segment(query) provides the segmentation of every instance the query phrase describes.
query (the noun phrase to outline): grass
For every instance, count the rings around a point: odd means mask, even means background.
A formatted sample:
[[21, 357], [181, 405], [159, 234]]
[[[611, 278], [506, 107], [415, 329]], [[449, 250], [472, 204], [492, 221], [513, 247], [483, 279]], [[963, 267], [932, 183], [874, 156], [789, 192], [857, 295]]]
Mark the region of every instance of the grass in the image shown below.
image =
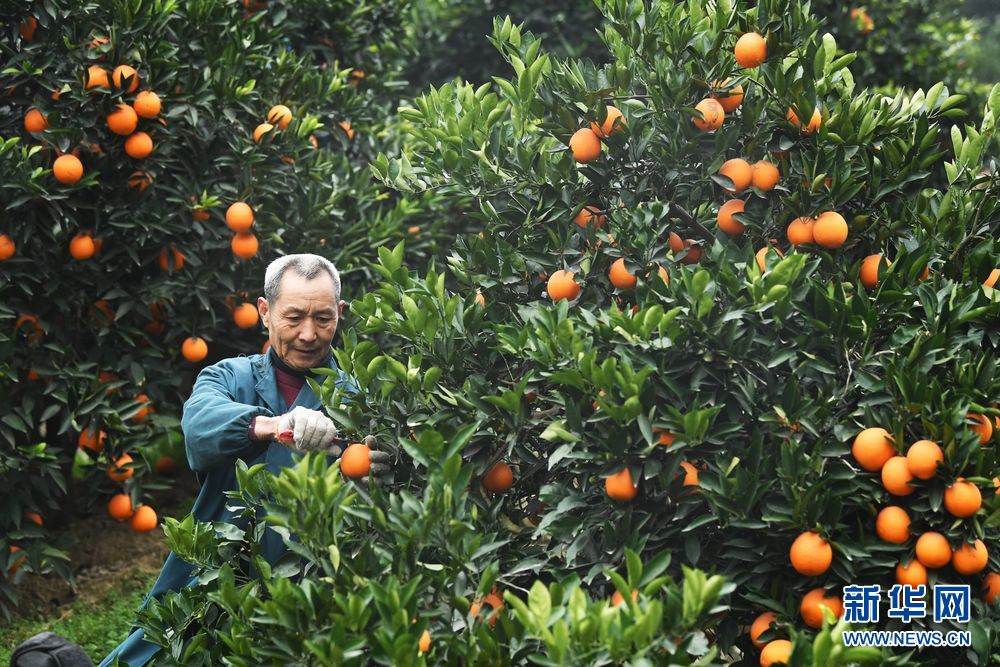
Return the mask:
[[0, 629], [0, 665], [8, 665], [14, 648], [29, 637], [44, 631], [51, 631], [79, 644], [93, 660], [96, 665], [125, 638], [135, 619], [136, 611], [159, 573], [133, 570], [130, 574], [123, 576], [97, 600], [76, 601], [64, 617], [56, 619], [18, 619]]

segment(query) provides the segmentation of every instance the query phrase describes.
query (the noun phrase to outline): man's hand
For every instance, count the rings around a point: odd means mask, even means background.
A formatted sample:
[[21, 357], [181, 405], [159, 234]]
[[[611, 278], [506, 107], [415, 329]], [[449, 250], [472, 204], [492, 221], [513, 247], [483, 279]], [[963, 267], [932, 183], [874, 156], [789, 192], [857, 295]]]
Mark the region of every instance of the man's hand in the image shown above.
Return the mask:
[[338, 431], [332, 420], [320, 411], [312, 410], [299, 406], [279, 418], [276, 435], [286, 431], [292, 431], [292, 439], [286, 443], [293, 449], [300, 452], [308, 452], [318, 450], [323, 450], [335, 455], [339, 455], [339, 447], [334, 446], [334, 442], [338, 435]]

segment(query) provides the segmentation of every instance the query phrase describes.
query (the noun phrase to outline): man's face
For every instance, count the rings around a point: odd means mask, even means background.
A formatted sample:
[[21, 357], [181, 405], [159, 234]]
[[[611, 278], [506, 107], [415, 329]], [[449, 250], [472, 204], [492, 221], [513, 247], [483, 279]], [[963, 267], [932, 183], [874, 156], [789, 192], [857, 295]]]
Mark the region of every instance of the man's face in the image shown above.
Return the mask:
[[271, 307], [263, 296], [258, 298], [258, 308], [263, 324], [268, 330], [271, 347], [280, 359], [293, 368], [305, 370], [319, 366], [329, 352], [345, 302], [336, 302], [332, 277], [324, 272], [310, 281], [290, 270], [283, 275], [277, 301]]

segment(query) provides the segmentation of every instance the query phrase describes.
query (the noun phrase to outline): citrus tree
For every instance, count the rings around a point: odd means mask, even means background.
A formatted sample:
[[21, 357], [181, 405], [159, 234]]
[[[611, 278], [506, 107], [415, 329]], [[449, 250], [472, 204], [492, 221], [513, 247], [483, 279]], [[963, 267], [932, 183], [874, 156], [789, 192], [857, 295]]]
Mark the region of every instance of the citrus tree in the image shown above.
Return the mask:
[[[997, 660], [998, 521], [996, 437], [1000, 380], [997, 374], [997, 185], [991, 171], [1000, 88], [994, 88], [980, 124], [941, 128], [964, 118], [963, 99], [939, 83], [890, 97], [855, 84], [852, 62], [802, 2], [714, 3], [601, 1], [607, 64], [551, 57], [536, 37], [509, 20], [496, 20], [490, 41], [511, 67], [482, 86], [454, 83], [431, 89], [400, 110], [402, 153], [374, 160], [375, 178], [409, 196], [434, 194], [467, 210], [467, 226], [442, 258], [413, 269], [402, 244], [378, 249], [380, 285], [355, 301], [337, 360], [362, 390], [344, 397], [329, 383], [315, 389], [347, 433], [374, 434], [399, 457], [387, 489], [344, 484], [335, 468], [310, 458], [276, 478], [240, 467], [242, 516], [232, 527], [170, 521], [172, 547], [203, 571], [206, 584], [168, 597], [142, 617], [149, 637], [180, 658], [248, 664], [313, 655], [317, 661], [575, 664], [581, 662], [712, 664], [743, 659], [763, 664], [991, 664]], [[974, 592], [971, 647], [902, 652], [842, 646], [844, 585], [968, 583]], [[256, 543], [267, 528], [284, 533], [291, 553], [276, 565], [261, 562]], [[915, 619], [914, 629], [964, 627]], [[904, 627], [883, 615], [880, 628]]]

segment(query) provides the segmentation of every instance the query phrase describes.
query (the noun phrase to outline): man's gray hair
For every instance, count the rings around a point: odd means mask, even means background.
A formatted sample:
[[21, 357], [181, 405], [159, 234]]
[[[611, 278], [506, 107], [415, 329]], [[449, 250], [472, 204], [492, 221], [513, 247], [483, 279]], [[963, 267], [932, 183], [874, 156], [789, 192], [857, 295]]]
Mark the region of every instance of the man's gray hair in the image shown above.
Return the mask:
[[334, 287], [335, 301], [339, 303], [341, 294], [341, 283], [339, 273], [332, 262], [323, 257], [313, 254], [294, 254], [281, 257], [271, 262], [266, 270], [265, 279], [264, 296], [269, 305], [273, 307], [279, 297], [280, 283], [286, 271], [290, 269], [307, 280], [312, 280], [325, 271], [331, 276]]

